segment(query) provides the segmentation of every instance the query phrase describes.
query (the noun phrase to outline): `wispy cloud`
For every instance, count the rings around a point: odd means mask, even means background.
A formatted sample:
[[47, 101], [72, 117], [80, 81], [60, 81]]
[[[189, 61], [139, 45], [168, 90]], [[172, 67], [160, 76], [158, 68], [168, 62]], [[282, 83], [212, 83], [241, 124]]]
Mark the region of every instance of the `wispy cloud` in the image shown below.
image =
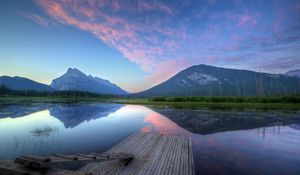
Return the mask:
[[[162, 54], [162, 50], [171, 49], [176, 43], [164, 46], [156, 39], [158, 34], [162, 37], [175, 37], [180, 38], [182, 34], [180, 31], [173, 29], [167, 26], [163, 27], [157, 22], [151, 23], [151, 21], [145, 24], [134, 20], [129, 17], [122, 16], [123, 10], [129, 10], [129, 13], [137, 15], [143, 13], [157, 10], [167, 15], [173, 15], [172, 10], [163, 4], [157, 2], [153, 3], [142, 1], [134, 5], [138, 6], [137, 10], [126, 7], [130, 4], [116, 3], [117, 2], [98, 1], [98, 4], [94, 1], [88, 1], [91, 2], [84, 5], [84, 6], [76, 1], [48, 1], [42, 0], [37, 2], [48, 14], [62, 24], [69, 24], [78, 27], [83, 30], [90, 32], [107, 44], [115, 48], [131, 61], [141, 66], [145, 71], [150, 72], [154, 70], [157, 62], [160, 60], [156, 59]], [[105, 10], [109, 9], [115, 13], [104, 12]]]
[[[232, 67], [241, 65], [242, 60], [246, 62], [248, 67], [257, 68], [257, 64], [264, 64], [260, 67], [273, 71], [272, 67], [262, 62], [266, 59], [271, 60], [283, 59], [282, 55], [278, 54], [277, 48], [294, 47], [299, 44], [300, 23], [295, 16], [299, 15], [299, 4], [282, 5], [283, 2], [269, 4], [265, 2], [252, 2], [236, 1], [224, 4], [217, 1], [175, 1], [171, 3], [154, 0], [141, 1], [135, 0], [131, 1], [123, 0], [118, 1], [100, 0], [75, 1], [71, 0], [37, 0], [36, 3], [54, 20], [58, 23], [73, 26], [90, 33], [106, 44], [120, 52], [125, 58], [138, 65], [149, 75], [146, 80], [153, 85], [162, 82], [182, 69], [193, 64], [204, 63]], [[41, 16], [33, 14], [25, 17], [47, 27], [50, 23]], [[294, 59], [286, 59], [286, 65], [291, 65], [299, 58], [299, 51], [285, 52], [286, 56]], [[281, 64], [280, 60], [273, 62]], [[261, 10], [265, 8], [269, 9], [267, 11]]]
[[185, 60], [169, 60], [167, 61], [158, 63], [156, 67], [156, 69], [153, 74], [150, 75], [147, 79], [148, 82], [153, 85], [156, 85], [170, 78], [183, 69], [189, 66], [191, 66], [192, 65]]
[[22, 12], [20, 12], [21, 15], [26, 18], [31, 20], [32, 21], [41, 25], [45, 27], [48, 27], [56, 24], [55, 23], [53, 20], [40, 16], [36, 14], [30, 14]]
[[243, 15], [239, 17], [238, 21], [238, 25], [239, 27], [248, 26], [255, 26], [257, 22], [257, 20], [255, 16], [247, 15]]
[[300, 61], [299, 57], [295, 56], [282, 56], [284, 57], [279, 57], [273, 60], [271, 61], [273, 62], [266, 61], [259, 65], [259, 68], [263, 70], [268, 69], [268, 70], [272, 70], [278, 73], [279, 72], [287, 72], [287, 71], [292, 69], [296, 69], [300, 67]]

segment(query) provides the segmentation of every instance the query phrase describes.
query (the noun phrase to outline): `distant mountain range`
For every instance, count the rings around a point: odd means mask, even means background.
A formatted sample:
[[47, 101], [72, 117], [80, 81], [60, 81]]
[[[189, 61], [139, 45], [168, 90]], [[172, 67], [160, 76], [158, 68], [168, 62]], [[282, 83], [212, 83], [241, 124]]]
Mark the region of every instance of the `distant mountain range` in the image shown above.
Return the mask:
[[[140, 96], [222, 96], [246, 96], [265, 95], [288, 94], [300, 94], [300, 69], [287, 72], [283, 75], [277, 74], [262, 73], [246, 70], [228, 69], [205, 65], [197, 65], [188, 68], [178, 73], [174, 76], [166, 81], [145, 91], [133, 94], [131, 95]], [[91, 75], [87, 75], [75, 68], [69, 68], [65, 74], [53, 80], [50, 86], [36, 82], [26, 78], [4, 76], [0, 77], [0, 84], [12, 89], [17, 90], [53, 91], [72, 90], [89, 92], [101, 94], [106, 94], [125, 95], [129, 93], [109, 81]]]
[[108, 94], [123, 95], [128, 93], [116, 85], [107, 80], [102, 79], [97, 77], [94, 77], [90, 75], [88, 76], [77, 69], [69, 68], [65, 74], [58, 78], [53, 80], [50, 86], [40, 83], [34, 81], [26, 78], [21, 77], [17, 77], [1, 76], [0, 79], [0, 85], [3, 85], [14, 90], [25, 90], [44, 91], [48, 92], [55, 91], [69, 90], [89, 92], [101, 94]]
[[291, 94], [300, 93], [300, 79], [284, 75], [263, 73], [245, 70], [229, 69], [216, 67], [205, 65], [197, 65], [188, 68], [180, 72], [168, 80], [143, 92], [137, 93], [134, 95], [141, 96], [248, 96], [263, 95], [286, 94]]
[[285, 75], [289, 76], [294, 77], [300, 78], [300, 69], [296, 69], [296, 70], [289, 71], [284, 74]]
[[47, 85], [40, 83], [34, 81], [26, 78], [21, 77], [17, 77], [1, 76], [0, 79], [0, 85], [5, 85], [5, 86], [14, 90], [26, 90], [43, 91], [54, 91], [54, 89]]
[[58, 90], [69, 90], [84, 91], [102, 94], [117, 94], [122, 95], [127, 94], [127, 92], [116, 85], [106, 80], [96, 77], [94, 77], [90, 75], [88, 76], [79, 70], [75, 68], [73, 68], [75, 69], [69, 68], [67, 72], [65, 74], [58, 78], [53, 80], [51, 84], [51, 88]]

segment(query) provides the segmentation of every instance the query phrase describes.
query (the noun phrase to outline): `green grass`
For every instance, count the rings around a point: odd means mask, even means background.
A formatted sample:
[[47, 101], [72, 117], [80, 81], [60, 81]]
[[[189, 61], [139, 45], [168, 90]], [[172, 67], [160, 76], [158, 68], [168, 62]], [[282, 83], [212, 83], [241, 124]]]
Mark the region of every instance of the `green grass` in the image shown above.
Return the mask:
[[53, 97], [49, 96], [43, 97], [35, 97], [13, 96], [9, 96], [5, 97], [0, 97], [0, 104], [26, 103], [79, 103], [84, 102], [82, 103], [89, 102], [110, 102], [122, 104], [129, 104], [146, 105], [165, 106], [169, 106], [177, 108], [197, 108], [201, 107], [216, 108], [243, 108], [266, 109], [285, 109], [300, 110], [300, 103], [272, 103], [264, 102], [266, 103], [241, 102], [243, 103], [235, 102], [210, 102], [188, 101], [183, 101], [179, 102], [173, 101], [152, 101], [151, 99], [143, 98], [105, 98], [105, 99], [98, 97]]
[[147, 99], [131, 99], [129, 100], [116, 100], [115, 102], [123, 104], [131, 104], [148, 105], [169, 106], [179, 108], [196, 108], [200, 107], [219, 108], [244, 108], [265, 109], [289, 109], [296, 110], [300, 109], [300, 103], [246, 103], [226, 102], [187, 102], [189, 101], [183, 102], [176, 102], [164, 101], [158, 102], [150, 101]]

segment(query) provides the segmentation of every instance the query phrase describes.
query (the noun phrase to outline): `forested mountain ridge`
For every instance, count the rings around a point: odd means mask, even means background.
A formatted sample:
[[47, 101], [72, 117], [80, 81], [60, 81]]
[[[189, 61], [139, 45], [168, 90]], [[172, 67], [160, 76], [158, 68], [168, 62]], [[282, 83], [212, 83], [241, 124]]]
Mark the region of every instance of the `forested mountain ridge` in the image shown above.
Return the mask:
[[138, 96], [245, 96], [268, 95], [275, 95], [298, 94], [300, 93], [300, 79], [284, 75], [276, 74], [263, 73], [246, 70], [228, 69], [205, 65], [195, 65], [197, 66], [192, 66], [178, 73], [166, 81], [145, 91], [134, 94]]

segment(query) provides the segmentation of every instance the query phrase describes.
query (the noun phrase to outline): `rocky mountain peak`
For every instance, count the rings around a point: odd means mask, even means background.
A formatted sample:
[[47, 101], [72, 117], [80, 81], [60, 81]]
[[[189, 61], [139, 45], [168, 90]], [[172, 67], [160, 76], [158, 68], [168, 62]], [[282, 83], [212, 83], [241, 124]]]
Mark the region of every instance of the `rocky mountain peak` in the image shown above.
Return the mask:
[[53, 80], [51, 84], [51, 87], [57, 90], [72, 90], [89, 92], [105, 94], [127, 94], [127, 92], [123, 90], [119, 87], [107, 80], [102, 79], [91, 75], [87, 75], [75, 68], [69, 68], [66, 73], [61, 76], [60, 77]]

